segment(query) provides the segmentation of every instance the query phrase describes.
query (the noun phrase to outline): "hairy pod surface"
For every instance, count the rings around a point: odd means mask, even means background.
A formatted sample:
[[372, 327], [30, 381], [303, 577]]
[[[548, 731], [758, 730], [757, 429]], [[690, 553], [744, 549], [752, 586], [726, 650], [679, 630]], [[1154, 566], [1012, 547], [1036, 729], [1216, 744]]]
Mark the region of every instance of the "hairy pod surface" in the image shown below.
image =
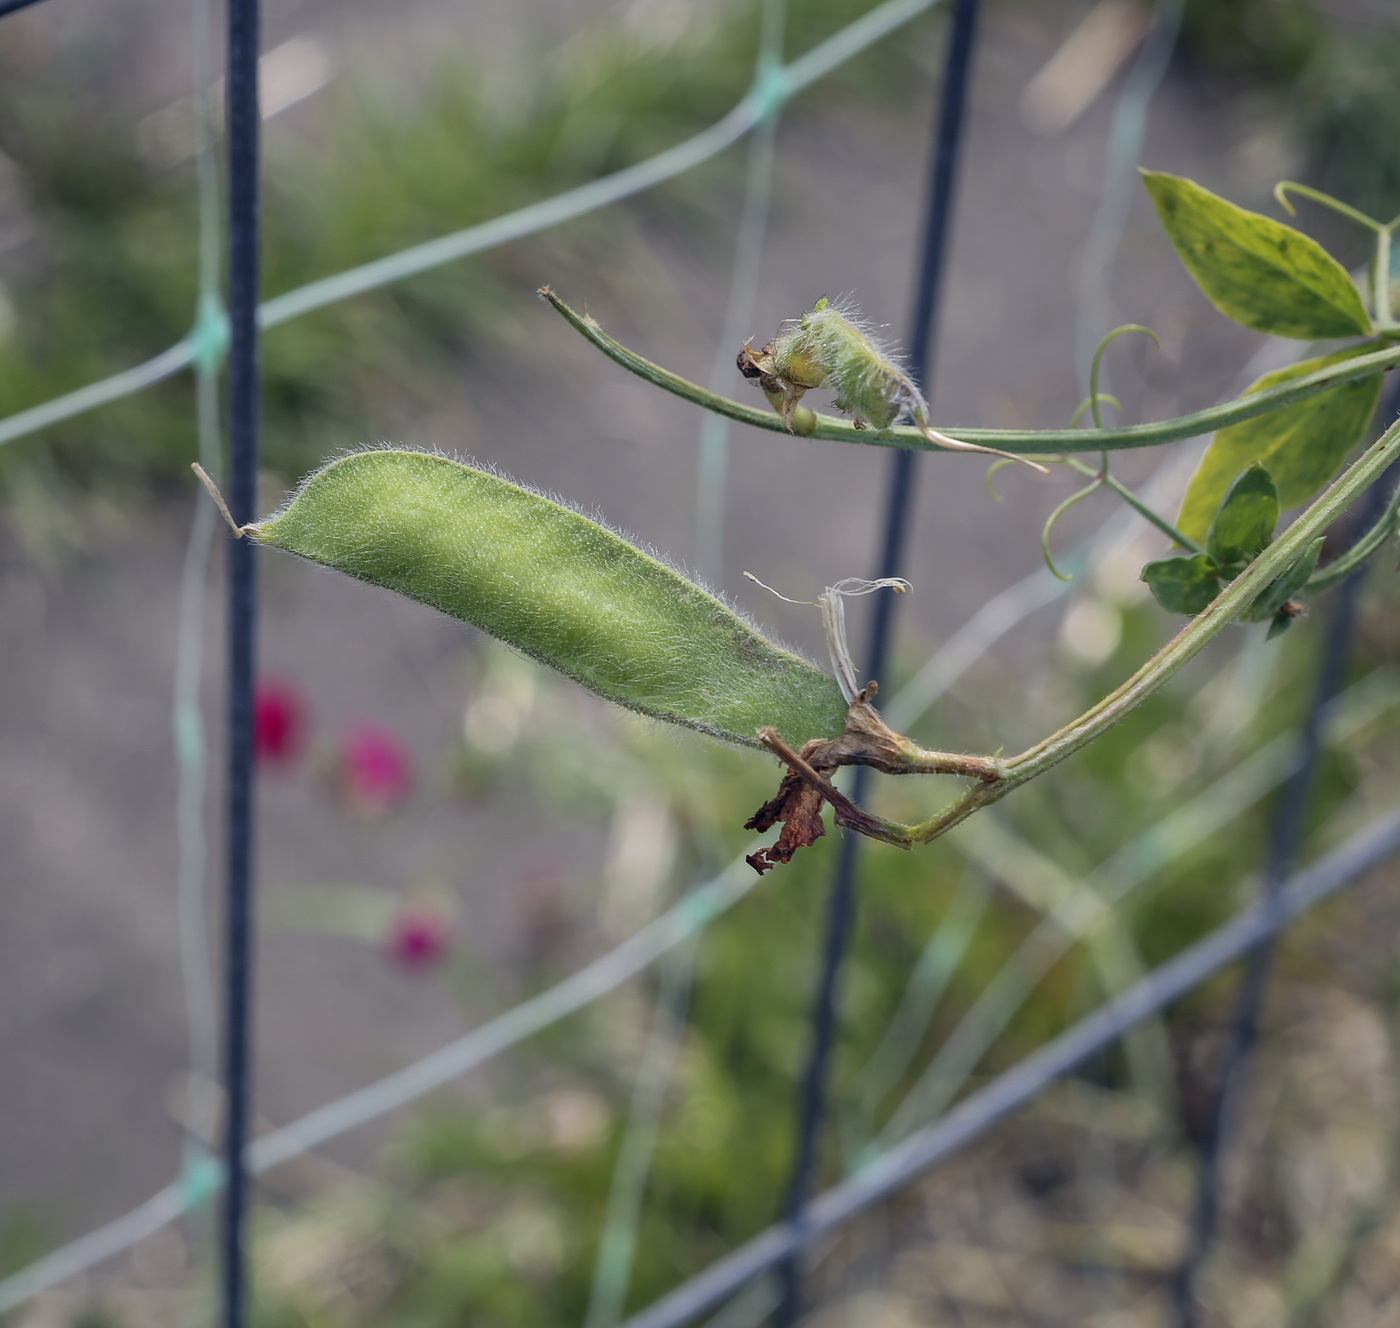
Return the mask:
[[805, 388], [825, 385], [835, 391], [837, 407], [875, 430], [887, 429], [904, 414], [912, 415], [925, 409], [922, 395], [908, 374], [879, 345], [853, 314], [823, 300], [812, 310], [783, 329], [773, 343], [772, 358], [779, 377]]
[[415, 599], [473, 625], [620, 705], [736, 744], [759, 748], [758, 729], [771, 726], [801, 742], [842, 733], [848, 707], [834, 678], [795, 654], [771, 642], [715, 596], [603, 525], [553, 500], [494, 475], [438, 454], [386, 449], [352, 453], [309, 475], [283, 509], [246, 531], [255, 540]]

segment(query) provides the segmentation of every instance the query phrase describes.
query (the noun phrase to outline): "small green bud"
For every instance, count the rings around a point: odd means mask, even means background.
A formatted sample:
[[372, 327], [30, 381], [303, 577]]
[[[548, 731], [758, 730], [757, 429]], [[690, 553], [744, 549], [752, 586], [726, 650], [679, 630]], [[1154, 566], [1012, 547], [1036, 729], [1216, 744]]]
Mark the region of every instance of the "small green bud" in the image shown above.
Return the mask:
[[1269, 585], [1241, 615], [1243, 621], [1275, 620], [1270, 632], [1270, 638], [1286, 628], [1289, 623], [1302, 612], [1302, 607], [1293, 600], [1307, 583], [1315, 568], [1324, 544], [1324, 538], [1316, 538], [1286, 572]]
[[823, 299], [807, 314], [783, 327], [773, 344], [772, 357], [777, 377], [804, 389], [828, 385], [836, 392], [836, 405], [859, 422], [878, 430], [886, 429], [903, 415], [916, 416], [926, 410], [921, 393], [907, 373], [882, 349], [853, 309], [842, 309]]
[[835, 392], [834, 404], [852, 417], [857, 426], [884, 432], [907, 415], [928, 439], [945, 448], [992, 454], [1021, 462], [1046, 474], [1045, 467], [1020, 456], [956, 440], [932, 429], [928, 422], [928, 406], [916, 383], [898, 361], [880, 346], [871, 329], [852, 306], [833, 305], [823, 297], [809, 313], [784, 324], [773, 342], [754, 353], [747, 344], [739, 353], [738, 366], [745, 376], [758, 380], [771, 401], [779, 395], [784, 423], [792, 432], [805, 432], [795, 426], [797, 403], [808, 390], [824, 386]]

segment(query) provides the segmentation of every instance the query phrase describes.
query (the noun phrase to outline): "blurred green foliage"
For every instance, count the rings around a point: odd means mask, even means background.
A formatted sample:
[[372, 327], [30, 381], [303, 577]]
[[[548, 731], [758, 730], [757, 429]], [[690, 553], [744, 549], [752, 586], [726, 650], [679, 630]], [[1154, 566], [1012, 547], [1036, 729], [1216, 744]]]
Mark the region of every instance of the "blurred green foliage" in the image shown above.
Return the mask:
[[[270, 1215], [259, 1237], [259, 1328], [443, 1328], [458, 1324], [578, 1325], [587, 1302], [597, 1235], [655, 987], [651, 978], [536, 1040], [501, 1069], [487, 1098], [473, 1105], [446, 1094], [416, 1114], [393, 1156], [394, 1185]], [[265, 287], [271, 294], [488, 217], [643, 157], [714, 121], [745, 89], [755, 37], [752, 6], [718, 9], [702, 28], [667, 38], [608, 27], [566, 47], [508, 109], [491, 102], [471, 63], [450, 53], [407, 102], [348, 80], [328, 92], [310, 131], [273, 139], [267, 170]], [[160, 165], [138, 151], [134, 122], [105, 113], [102, 83], [86, 78], [87, 51], [0, 78], [0, 148], [14, 165], [3, 186], [31, 235], [0, 258], [15, 325], [0, 350], [0, 413], [9, 414], [158, 353], [188, 330], [195, 299], [195, 211], [190, 164]], [[772, 1220], [789, 1166], [796, 1079], [806, 1050], [811, 989], [834, 836], [767, 880], [705, 935], [672, 1099], [649, 1179], [628, 1305], [644, 1304]], [[404, 283], [271, 332], [266, 347], [268, 464], [288, 478], [352, 439], [392, 401], [426, 402], [465, 363], [511, 361], [513, 309], [540, 281], [535, 246], [601, 267], [656, 220], [704, 245], [714, 222], [732, 223], [738, 184], [731, 159], [724, 184], [686, 177], [605, 217]], [[1314, 622], [1261, 654], [1262, 628], [1242, 629], [1080, 755], [1006, 804], [1006, 823], [1071, 875], [1081, 876], [1295, 722], [1309, 693], [1326, 601]], [[1386, 217], [1400, 203], [1400, 113], [1385, 78], [1396, 66], [1396, 34], [1348, 32], [1306, 0], [1191, 0], [1184, 40], [1199, 65], [1282, 92], [1314, 152], [1314, 182]], [[558, 713], [505, 750], [464, 745], [456, 765], [461, 797], [510, 799], [526, 792], [582, 825], [605, 824], [640, 785], [666, 801], [680, 844], [671, 883], [702, 880], [742, 845], [735, 827], [773, 790], [772, 762], [647, 732], [625, 717], [560, 723]], [[971, 870], [951, 841], [912, 853], [866, 846], [859, 928], [844, 986], [836, 1095], [847, 1106], [925, 948]], [[181, 473], [194, 452], [192, 391], [185, 377], [2, 450], [0, 480], [12, 497], [39, 484], [147, 485]], [[1036, 686], [991, 666], [943, 702], [917, 739], [977, 749], [1002, 740], [986, 716], [1032, 713], [1033, 723], [1070, 716], [1120, 681], [1161, 641], [1166, 625], [1154, 606], [1111, 603], [1120, 638], [1108, 656]], [[1235, 885], [1258, 867], [1267, 813], [1262, 804], [1180, 855], [1121, 911], [1140, 963], [1158, 964], [1236, 907]], [[886, 1120], [922, 1066], [1041, 919], [1014, 891], [996, 889], [922, 1034], [913, 1067], [878, 1106], [871, 1127]], [[1006, 1065], [1073, 1021], [1101, 991], [1083, 947], [1072, 947], [1016, 1013], [979, 1073]], [[1366, 777], [1394, 776], [1394, 724], [1376, 722], [1354, 747], [1327, 754], [1309, 817], [1323, 827]], [[838, 77], [866, 97], [902, 97], [921, 44], [898, 38]], [[799, 52], [869, 6], [862, 0], [817, 0], [793, 7], [788, 52]], [[1400, 639], [1374, 616], [1352, 669], [1359, 674], [1395, 656]], [[537, 988], [571, 970], [576, 957], [544, 947], [523, 966], [522, 985]], [[915, 780], [879, 791], [892, 807], [931, 808], [947, 781]], [[1109, 1056], [1094, 1072], [1114, 1087], [1128, 1085], [1125, 1060]], [[827, 1183], [844, 1165], [833, 1139], [822, 1162]], [[1185, 1003], [1192, 1020], [1211, 1002], [1208, 993]], [[531, 686], [547, 698], [560, 686], [541, 677]]]
[[1183, 14], [1181, 37], [1186, 55], [1200, 65], [1211, 70], [1276, 83], [1294, 82], [1306, 71], [1327, 35], [1327, 23], [1311, 0], [1187, 0]]
[[[446, 1094], [414, 1113], [391, 1156], [392, 1187], [305, 1208], [266, 1228], [259, 1328], [352, 1328], [372, 1324], [443, 1328], [450, 1324], [578, 1325], [586, 1312], [603, 1210], [658, 987], [655, 973], [533, 1040], [496, 1072], [491, 1091], [473, 1103]], [[702, 937], [688, 1022], [645, 1195], [628, 1307], [649, 1302], [773, 1220], [790, 1164], [795, 1096], [809, 1037], [810, 1000], [835, 840], [831, 836], [768, 878]], [[997, 811], [1002, 823], [1076, 880], [1195, 797], [1266, 742], [1293, 727], [1307, 702], [1326, 609], [1284, 648], [1243, 627], [1091, 747]], [[475, 695], [516, 698], [513, 745], [462, 748], [462, 797], [515, 800], [528, 790], [578, 825], [607, 823], [639, 796], [664, 799], [678, 841], [671, 888], [704, 879], [745, 844], [737, 828], [777, 778], [770, 762], [649, 729], [632, 718], [597, 707], [538, 669], [489, 647]], [[955, 838], [911, 853], [864, 845], [859, 928], [844, 979], [834, 1102], [845, 1127], [827, 1136], [821, 1184], [834, 1182], [913, 1086], [913, 1081], [1042, 919], [1009, 879], [999, 879], [915, 1044], [909, 1067], [866, 1117], [859, 1109], [871, 1056], [970, 871]], [[1118, 908], [1127, 959], [1156, 965], [1233, 912], [1263, 853], [1268, 798], [1181, 853]], [[1106, 600], [1088, 597], [1119, 623], [1118, 646], [1092, 664], [1062, 654], [1063, 674], [1027, 697], [1024, 681], [993, 666], [939, 704], [921, 736], [959, 747], [983, 745], [987, 713], [1018, 713], [1031, 724], [1075, 711], [1119, 682], [1163, 638], [1164, 617], [1151, 602]], [[1088, 944], [1071, 945], [1013, 1014], [975, 1073], [992, 1073], [1045, 1042], [1104, 996], [1103, 978]], [[1357, 788], [1362, 767], [1396, 732], [1389, 709], [1354, 742], [1326, 756], [1309, 825], [1324, 826]], [[880, 780], [880, 809], [901, 816], [939, 802], [949, 780]], [[521, 970], [528, 988], [547, 984], [578, 965], [577, 952], [544, 949]], [[1126, 1057], [1115, 1051], [1084, 1072], [1104, 1087], [1142, 1095]], [[1193, 1038], [1216, 1017], [1218, 993], [1184, 1001], [1174, 1037]], [[598, 892], [600, 917], [607, 915], [607, 883], [580, 878], [568, 887], [573, 900]], [[1353, 678], [1383, 663], [1388, 646], [1375, 641], [1353, 663]], [[323, 1264], [295, 1273], [298, 1241], [322, 1250]], [[634, 930], [665, 904], [659, 895], [612, 933]]]
[[1198, 72], [1251, 85], [1268, 97], [1270, 115], [1289, 129], [1305, 149], [1305, 181], [1384, 221], [1400, 212], [1400, 101], [1394, 94], [1396, 69], [1400, 67], [1400, 29], [1392, 6], [1384, 4], [1343, 7], [1320, 0], [1187, 0], [1182, 25], [1182, 52], [1188, 64]]
[[36, 1211], [21, 1205], [0, 1219], [0, 1276], [4, 1276], [26, 1265], [43, 1254], [49, 1243], [45, 1225]]
[[[682, 26], [659, 27], [636, 5], [536, 61], [505, 106], [473, 56], [445, 50], [413, 89], [390, 87], [350, 71], [327, 89], [291, 131], [276, 124], [266, 138], [263, 289], [272, 295], [518, 207], [661, 151], [718, 119], [743, 95], [751, 76], [758, 10], [750, 4], [701, 9]], [[0, 351], [0, 417], [143, 361], [177, 341], [193, 322], [196, 290], [196, 196], [192, 158], [167, 151], [129, 114], [116, 113], [101, 50], [74, 42], [33, 63], [17, 62], [0, 81], [0, 201], [22, 239], [0, 256], [0, 278], [12, 325]], [[595, 290], [625, 266], [626, 251], [658, 223], [701, 246], [728, 244], [737, 212], [739, 155], [615, 208], [482, 257], [453, 264], [270, 331], [264, 346], [266, 464], [284, 479], [295, 478], [330, 452], [364, 438], [367, 424], [427, 406], [471, 363], [504, 372], [524, 361], [519, 315], [544, 277], [586, 265]], [[0, 485], [71, 482], [108, 490], [119, 481], [142, 484], [181, 474], [194, 453], [192, 384], [188, 374], [2, 449]], [[889, 40], [822, 84], [821, 95], [858, 89], [864, 101], [897, 98], [907, 86], [923, 41]], [[870, 7], [862, 0], [821, 0], [793, 8], [786, 50], [800, 53]]]

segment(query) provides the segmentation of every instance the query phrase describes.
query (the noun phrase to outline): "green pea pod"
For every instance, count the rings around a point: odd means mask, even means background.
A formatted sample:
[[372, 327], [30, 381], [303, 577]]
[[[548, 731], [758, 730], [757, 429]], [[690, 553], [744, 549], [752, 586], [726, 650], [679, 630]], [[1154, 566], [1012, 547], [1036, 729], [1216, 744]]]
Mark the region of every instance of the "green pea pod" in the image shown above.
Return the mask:
[[735, 744], [759, 748], [757, 729], [771, 725], [795, 745], [841, 735], [848, 707], [833, 677], [768, 639], [713, 595], [596, 521], [505, 479], [439, 455], [386, 448], [345, 455], [309, 476], [282, 510], [244, 531], [259, 541], [415, 599], [474, 625], [619, 705]]

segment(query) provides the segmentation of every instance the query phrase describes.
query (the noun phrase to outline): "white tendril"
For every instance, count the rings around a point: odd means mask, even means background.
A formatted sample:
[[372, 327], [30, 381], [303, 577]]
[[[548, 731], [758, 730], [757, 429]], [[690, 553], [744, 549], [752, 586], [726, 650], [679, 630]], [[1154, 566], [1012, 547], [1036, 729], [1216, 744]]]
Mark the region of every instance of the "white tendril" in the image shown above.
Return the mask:
[[747, 571], [743, 575], [790, 604], [814, 604], [821, 609], [825, 634], [834, 674], [847, 704], [853, 703], [860, 690], [855, 666], [847, 642], [843, 598], [865, 595], [887, 587], [898, 593], [905, 593], [912, 588], [907, 580], [897, 577], [888, 577], [872, 580], [856, 577], [846, 578], [827, 588], [816, 602], [793, 600], [770, 587]]
[[750, 572], [744, 571], [743, 576], [788, 603], [800, 605], [818, 606], [816, 601], [803, 601], [790, 598], [763, 582]]

